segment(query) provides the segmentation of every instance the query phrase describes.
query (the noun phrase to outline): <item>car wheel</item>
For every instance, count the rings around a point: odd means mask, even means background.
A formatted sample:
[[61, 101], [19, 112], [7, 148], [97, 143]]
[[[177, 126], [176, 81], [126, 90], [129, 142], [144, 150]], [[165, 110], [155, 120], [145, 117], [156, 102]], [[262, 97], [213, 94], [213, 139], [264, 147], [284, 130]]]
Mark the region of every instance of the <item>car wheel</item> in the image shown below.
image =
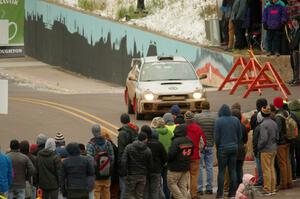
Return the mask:
[[136, 97], [134, 97], [134, 101], [133, 106], [134, 111], [136, 120], [143, 120], [144, 118], [144, 114], [142, 114], [138, 113], [137, 106], [137, 102]]

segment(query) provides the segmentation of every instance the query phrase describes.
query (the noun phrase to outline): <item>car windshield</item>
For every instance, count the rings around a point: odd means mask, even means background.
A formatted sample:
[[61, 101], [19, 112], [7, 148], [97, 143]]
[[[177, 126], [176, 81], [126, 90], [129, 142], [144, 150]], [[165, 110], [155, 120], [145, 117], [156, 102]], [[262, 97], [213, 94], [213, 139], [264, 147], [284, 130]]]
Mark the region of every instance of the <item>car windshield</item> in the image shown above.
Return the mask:
[[155, 63], [148, 63], [144, 65], [141, 72], [140, 81], [155, 81], [174, 80], [197, 80], [197, 77], [192, 67], [192, 65], [187, 62], [158, 62], [160, 63], [153, 62]]

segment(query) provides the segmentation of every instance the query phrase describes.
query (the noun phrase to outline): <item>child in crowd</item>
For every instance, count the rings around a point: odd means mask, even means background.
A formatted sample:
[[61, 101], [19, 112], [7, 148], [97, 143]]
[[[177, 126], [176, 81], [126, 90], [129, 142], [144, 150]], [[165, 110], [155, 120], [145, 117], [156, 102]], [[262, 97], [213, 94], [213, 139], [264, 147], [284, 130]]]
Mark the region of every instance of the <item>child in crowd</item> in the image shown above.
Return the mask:
[[254, 176], [250, 174], [244, 174], [243, 178], [243, 182], [239, 185], [238, 190], [237, 188], [235, 199], [253, 199], [255, 198], [255, 194], [254, 187], [255, 181], [256, 181]]
[[262, 20], [264, 29], [267, 31], [267, 56], [274, 54], [277, 56], [280, 56], [280, 48], [282, 35], [283, 33], [283, 29], [287, 21], [287, 11], [284, 3], [280, 0], [272, 0], [266, 4], [263, 11], [263, 18]]

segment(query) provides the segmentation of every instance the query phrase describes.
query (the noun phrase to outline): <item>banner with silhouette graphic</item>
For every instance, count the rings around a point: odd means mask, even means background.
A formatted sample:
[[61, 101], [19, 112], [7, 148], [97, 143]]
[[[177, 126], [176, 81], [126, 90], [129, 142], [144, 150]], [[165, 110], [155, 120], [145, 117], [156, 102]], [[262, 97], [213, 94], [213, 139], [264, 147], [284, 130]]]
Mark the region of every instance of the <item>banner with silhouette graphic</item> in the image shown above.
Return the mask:
[[23, 56], [24, 54], [24, 0], [0, 0], [0, 57], [10, 57]]

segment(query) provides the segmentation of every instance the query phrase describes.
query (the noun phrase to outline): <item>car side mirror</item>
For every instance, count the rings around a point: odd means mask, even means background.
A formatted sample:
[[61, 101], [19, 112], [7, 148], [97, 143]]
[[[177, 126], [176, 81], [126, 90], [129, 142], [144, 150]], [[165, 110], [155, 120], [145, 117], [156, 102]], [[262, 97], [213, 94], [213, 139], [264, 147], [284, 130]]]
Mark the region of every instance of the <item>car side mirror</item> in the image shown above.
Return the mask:
[[132, 76], [131, 77], [130, 75], [129, 80], [133, 81], [137, 81], [136, 77]]
[[202, 74], [198, 75], [198, 76], [200, 80], [205, 79], [207, 78], [207, 74]]

